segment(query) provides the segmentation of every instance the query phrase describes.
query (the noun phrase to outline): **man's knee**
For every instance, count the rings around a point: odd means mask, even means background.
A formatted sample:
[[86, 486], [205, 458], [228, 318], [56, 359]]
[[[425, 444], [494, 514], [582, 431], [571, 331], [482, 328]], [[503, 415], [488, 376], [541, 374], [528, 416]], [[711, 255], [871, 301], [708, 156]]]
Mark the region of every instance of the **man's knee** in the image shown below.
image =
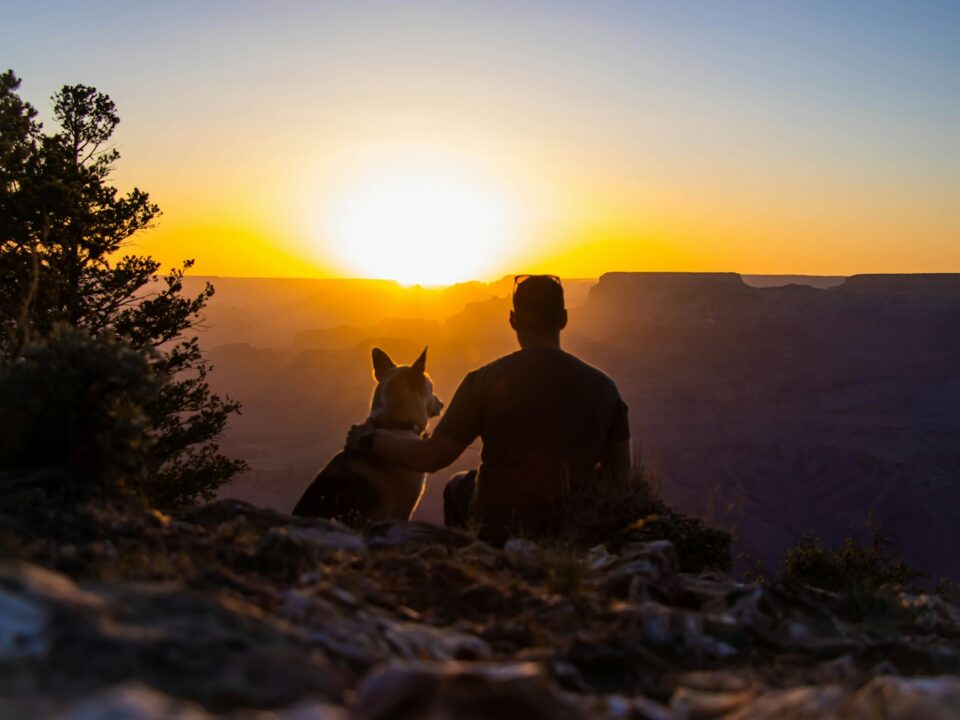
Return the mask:
[[469, 470], [454, 475], [447, 483], [444, 488], [444, 524], [448, 527], [465, 528], [468, 523], [476, 485], [476, 470]]
[[475, 485], [476, 470], [468, 470], [454, 474], [447, 483], [444, 490], [445, 495], [449, 494], [457, 494], [467, 491], [473, 492]]

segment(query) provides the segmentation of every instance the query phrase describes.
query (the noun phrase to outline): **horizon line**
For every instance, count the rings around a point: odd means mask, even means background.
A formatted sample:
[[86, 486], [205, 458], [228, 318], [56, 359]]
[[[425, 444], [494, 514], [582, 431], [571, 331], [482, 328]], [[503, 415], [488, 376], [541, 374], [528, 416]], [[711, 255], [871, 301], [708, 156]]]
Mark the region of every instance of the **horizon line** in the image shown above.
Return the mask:
[[[936, 275], [941, 276], [960, 275], [960, 272], [942, 271], [928, 272], [858, 272], [847, 274], [825, 274], [794, 272], [772, 272], [758, 273], [731, 271], [659, 271], [637, 270], [609, 270], [597, 276], [588, 275], [580, 276], [559, 276], [565, 281], [598, 281], [601, 277], [611, 274], [660, 275], [736, 275], [742, 277], [788, 277], [830, 279], [847, 278], [859, 276], [925, 276]], [[396, 279], [358, 276], [320, 276], [316, 277], [287, 275], [237, 275], [206, 273], [198, 273], [185, 276], [194, 279], [205, 278], [220, 279], [309, 281], [314, 282], [365, 282], [393, 284], [408, 289], [418, 288], [427, 289], [438, 289], [470, 284], [493, 285], [513, 278], [515, 274], [506, 274], [494, 280], [471, 279], [447, 283], [428, 284], [420, 283], [404, 283]], [[156, 273], [162, 277], [165, 273]]]

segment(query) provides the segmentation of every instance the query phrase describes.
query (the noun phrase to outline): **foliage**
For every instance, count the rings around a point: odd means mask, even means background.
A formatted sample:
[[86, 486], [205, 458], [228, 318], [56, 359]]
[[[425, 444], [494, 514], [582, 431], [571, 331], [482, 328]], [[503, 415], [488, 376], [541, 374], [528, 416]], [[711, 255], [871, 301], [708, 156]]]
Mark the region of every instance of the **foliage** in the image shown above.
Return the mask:
[[890, 533], [884, 531], [872, 510], [866, 521], [868, 540], [866, 544], [861, 544], [854, 535], [847, 536], [836, 548], [826, 548], [816, 536], [803, 537], [800, 542], [785, 551], [782, 561], [781, 578], [794, 580], [822, 589], [859, 595], [875, 592], [885, 585], [903, 585], [919, 578], [921, 574], [896, 555], [894, 539]]
[[144, 408], [154, 400], [162, 385], [145, 354], [118, 340], [109, 330], [93, 337], [88, 331], [59, 324], [45, 341], [28, 345], [20, 358], [0, 369], [0, 425], [7, 429], [0, 438], [0, 461], [5, 468], [16, 470], [55, 465], [65, 470], [68, 487], [57, 488], [73, 499], [87, 497], [95, 490], [112, 494], [140, 492], [138, 485], [147, 479], [154, 467], [150, 420]]
[[560, 536], [587, 547], [594, 544], [615, 542], [623, 531], [637, 520], [653, 513], [661, 513], [667, 506], [661, 501], [651, 481], [641, 463], [637, 463], [625, 483], [619, 483], [599, 475], [590, 478], [590, 483], [576, 483], [566, 499], [562, 520], [563, 530]]
[[577, 597], [581, 592], [587, 572], [587, 568], [582, 555], [575, 547], [567, 544], [546, 549], [543, 558], [543, 563], [546, 574], [546, 587], [549, 593], [570, 597]]
[[729, 571], [732, 564], [732, 551], [733, 535], [727, 530], [706, 524], [701, 518], [676, 512], [667, 507], [661, 513], [649, 515], [635, 522], [628, 532], [630, 538], [636, 540], [653, 540], [662, 539], [670, 541], [676, 550], [682, 572], [697, 573], [707, 570]]
[[602, 543], [615, 550], [626, 540], [668, 540], [675, 545], [683, 572], [699, 572], [705, 569], [729, 570], [732, 562], [731, 550], [732, 534], [724, 529], [707, 525], [700, 518], [679, 513], [668, 507], [659, 496], [654, 478], [646, 470], [642, 462], [636, 461], [628, 482], [619, 484], [601, 479], [592, 488], [573, 493], [566, 507], [562, 537], [582, 547], [588, 547]]
[[120, 119], [111, 98], [85, 85], [64, 86], [53, 98], [53, 113], [60, 130], [45, 133], [32, 107], [17, 95], [20, 82], [10, 70], [0, 76], [0, 360], [16, 360], [31, 339], [48, 337], [61, 322], [96, 335], [109, 329], [149, 360], [154, 374], [163, 381], [159, 391], [146, 400], [143, 409], [152, 428], [154, 458], [158, 467], [155, 481], [144, 488], [151, 500], [169, 507], [211, 497], [215, 489], [246, 465], [221, 455], [216, 442], [239, 405], [212, 392], [206, 380], [210, 367], [202, 356], [196, 338], [191, 333], [214, 289], [209, 285], [195, 298], [183, 294], [183, 277], [192, 260], [161, 278], [159, 263], [147, 256], [120, 255], [133, 235], [152, 226], [160, 211], [146, 193], [136, 188], [122, 195], [108, 180], [119, 153], [109, 142]]
[[941, 577], [936, 584], [934, 591], [937, 596], [950, 603], [956, 605], [960, 605], [960, 583], [946, 577]]

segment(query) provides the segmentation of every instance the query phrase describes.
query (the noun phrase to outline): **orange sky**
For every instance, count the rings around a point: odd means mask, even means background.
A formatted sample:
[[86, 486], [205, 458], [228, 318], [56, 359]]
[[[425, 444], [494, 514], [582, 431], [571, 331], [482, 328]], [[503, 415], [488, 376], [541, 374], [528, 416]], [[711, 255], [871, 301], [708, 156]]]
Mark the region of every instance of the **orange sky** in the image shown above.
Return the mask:
[[[960, 43], [960, 15], [955, 4], [934, 2], [851, 4], [687, 3], [558, 3], [353, 3], [342, 5], [291, 3], [174, 3], [164, 10], [106, 2], [102, 13], [88, 13], [66, 2], [50, 13], [28, 4], [11, 11], [0, 37], [26, 96], [49, 117], [48, 97], [65, 81], [93, 84], [116, 100], [122, 121], [115, 140], [124, 157], [114, 177], [121, 189], [135, 184], [149, 192], [165, 212], [157, 227], [137, 240], [137, 247], [169, 264], [194, 256], [199, 274], [269, 276], [383, 276], [427, 283], [531, 271], [593, 277], [609, 270], [730, 270], [748, 273], [852, 274], [858, 272], [960, 271]], [[114, 38], [109, 52], [83, 40], [102, 31]]]

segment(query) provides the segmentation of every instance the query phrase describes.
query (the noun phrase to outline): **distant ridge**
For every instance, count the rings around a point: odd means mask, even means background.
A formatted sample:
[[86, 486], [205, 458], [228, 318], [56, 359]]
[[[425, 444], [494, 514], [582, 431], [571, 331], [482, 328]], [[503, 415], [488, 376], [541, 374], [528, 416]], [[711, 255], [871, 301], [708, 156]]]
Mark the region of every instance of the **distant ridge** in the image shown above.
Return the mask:
[[600, 280], [612, 285], [620, 286], [625, 283], [631, 284], [639, 279], [645, 287], [651, 288], [708, 287], [725, 287], [746, 286], [756, 288], [769, 288], [796, 285], [825, 289], [840, 286], [846, 281], [846, 276], [826, 276], [795, 274], [784, 275], [744, 274], [733, 272], [646, 272], [611, 271], [602, 275]]
[[793, 284], [820, 288], [825, 289], [841, 285], [846, 281], [846, 276], [827, 276], [795, 274], [791, 275], [770, 275], [742, 274], [742, 279], [747, 285], [758, 288], [771, 287], [779, 287]]
[[897, 294], [933, 294], [937, 295], [948, 294], [960, 294], [960, 274], [954, 273], [923, 273], [921, 274], [867, 274], [855, 275], [848, 278], [842, 287], [843, 292]]

